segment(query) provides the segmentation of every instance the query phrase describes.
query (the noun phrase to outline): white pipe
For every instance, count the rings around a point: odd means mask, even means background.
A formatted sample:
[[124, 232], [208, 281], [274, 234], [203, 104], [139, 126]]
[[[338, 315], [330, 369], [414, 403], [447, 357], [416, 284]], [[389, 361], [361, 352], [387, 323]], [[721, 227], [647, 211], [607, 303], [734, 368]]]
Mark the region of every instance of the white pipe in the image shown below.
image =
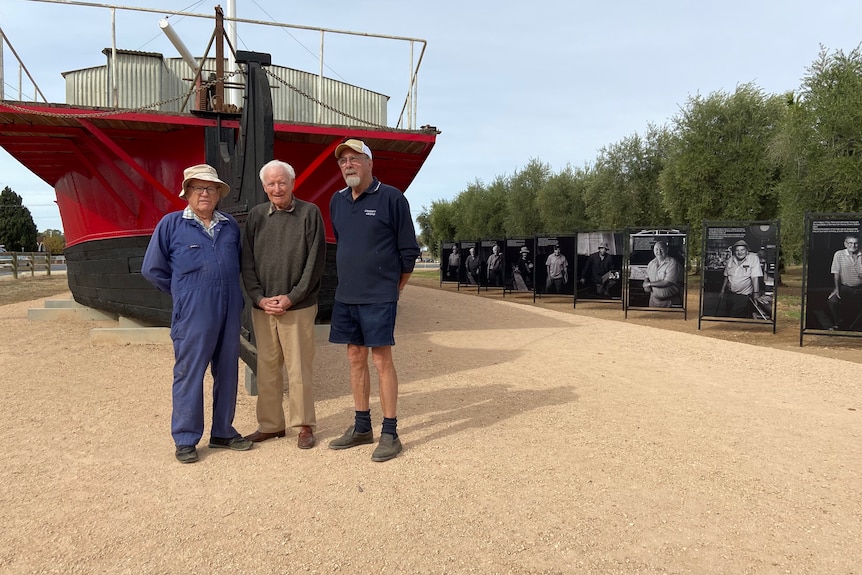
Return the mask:
[[111, 91], [112, 107], [119, 108], [119, 92], [118, 81], [117, 58], [116, 35], [116, 10], [112, 8], [110, 9], [111, 15], [112, 45], [111, 56], [112, 60], [111, 65]]
[[319, 103], [317, 107], [317, 123], [322, 123], [323, 105], [322, 107], [323, 96], [323, 85], [324, 63], [324, 37], [325, 33], [321, 29], [320, 34], [320, 46], [319, 51], [320, 55], [319, 64], [319, 72], [317, 84], [317, 99]]
[[175, 47], [185, 62], [189, 65], [193, 72], [197, 70], [198, 65], [195, 59], [175, 32], [170, 25], [167, 19], [160, 19], [159, 25], [163, 32]]
[[414, 50], [414, 42], [409, 42], [409, 60], [408, 91], [409, 105], [407, 113], [407, 128], [412, 130], [415, 123], [415, 86], [413, 72]]
[[0, 30], [0, 100], [5, 99], [4, 92], [4, 48], [5, 40], [4, 35], [1, 28]]

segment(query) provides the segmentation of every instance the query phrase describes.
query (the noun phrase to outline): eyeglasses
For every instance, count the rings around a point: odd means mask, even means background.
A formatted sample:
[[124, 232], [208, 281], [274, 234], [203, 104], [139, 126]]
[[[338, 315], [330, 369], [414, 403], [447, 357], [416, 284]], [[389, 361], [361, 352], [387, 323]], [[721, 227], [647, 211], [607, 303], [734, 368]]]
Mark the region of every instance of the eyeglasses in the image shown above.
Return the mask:
[[278, 182], [265, 182], [264, 187], [269, 189], [274, 188], [286, 189], [292, 187], [292, 182], [284, 182], [280, 181]]
[[338, 159], [338, 165], [342, 167], [346, 166], [347, 164], [356, 165], [361, 164], [359, 163], [367, 157], [363, 155], [361, 156], [344, 156]]
[[194, 194], [202, 195], [206, 192], [209, 196], [215, 195], [219, 188], [212, 186], [194, 186], [189, 188]]

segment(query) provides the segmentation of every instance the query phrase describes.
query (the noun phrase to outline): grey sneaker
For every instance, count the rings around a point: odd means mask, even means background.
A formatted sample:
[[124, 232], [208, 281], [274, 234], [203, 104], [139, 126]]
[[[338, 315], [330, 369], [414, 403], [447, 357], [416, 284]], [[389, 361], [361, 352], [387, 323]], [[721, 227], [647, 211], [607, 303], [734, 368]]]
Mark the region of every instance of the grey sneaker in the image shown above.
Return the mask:
[[181, 463], [193, 463], [198, 461], [199, 459], [195, 446], [187, 445], [178, 445], [176, 448], [176, 459]]
[[329, 444], [329, 448], [337, 450], [350, 448], [355, 446], [373, 443], [373, 431], [369, 430], [368, 432], [360, 433], [355, 433], [355, 426], [350, 426], [341, 437], [333, 440]]
[[236, 451], [245, 451], [251, 449], [253, 445], [253, 441], [243, 438], [240, 434], [232, 438], [223, 438], [211, 437], [209, 443], [209, 448], [225, 448]]
[[386, 434], [381, 434], [378, 446], [374, 451], [371, 459], [375, 462], [383, 462], [395, 458], [402, 450], [402, 445], [399, 438], [397, 438], [388, 433]]

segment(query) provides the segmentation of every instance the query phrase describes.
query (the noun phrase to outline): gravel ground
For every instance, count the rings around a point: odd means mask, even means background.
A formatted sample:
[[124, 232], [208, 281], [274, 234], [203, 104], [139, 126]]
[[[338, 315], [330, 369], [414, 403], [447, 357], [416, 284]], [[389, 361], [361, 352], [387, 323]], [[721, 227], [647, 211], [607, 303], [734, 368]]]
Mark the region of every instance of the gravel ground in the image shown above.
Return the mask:
[[[857, 549], [862, 531], [862, 406], [856, 348], [841, 350], [850, 361], [581, 315], [414, 285], [407, 288], [400, 308], [395, 355], [400, 377], [399, 429], [406, 451], [388, 463], [371, 463], [372, 445], [336, 452], [325, 446], [353, 422], [344, 349], [320, 340], [316, 365], [319, 446], [307, 452], [296, 448], [296, 435], [263, 443], [244, 454], [200, 447], [201, 462], [188, 466], [175, 462], [169, 430], [172, 354], [171, 345], [108, 345], [91, 343], [88, 331], [109, 322], [29, 322], [26, 309], [42, 306], [43, 300], [0, 306], [0, 390], [4, 399], [0, 510], [0, 573], [426, 573], [430, 574], [719, 573], [861, 574], [862, 560]], [[243, 434], [255, 430], [254, 399], [240, 389], [235, 425]], [[377, 434], [381, 416], [375, 398], [371, 408]]]

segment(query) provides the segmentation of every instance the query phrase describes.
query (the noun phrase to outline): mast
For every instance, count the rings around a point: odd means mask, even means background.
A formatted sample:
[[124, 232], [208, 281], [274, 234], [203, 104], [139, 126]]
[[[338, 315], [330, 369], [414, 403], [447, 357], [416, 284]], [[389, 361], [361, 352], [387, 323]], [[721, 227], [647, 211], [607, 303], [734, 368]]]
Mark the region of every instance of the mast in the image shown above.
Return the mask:
[[214, 93], [212, 106], [215, 111], [221, 112], [225, 111], [224, 86], [224, 76], [225, 72], [224, 61], [224, 14], [220, 5], [215, 7], [216, 16], [215, 20], [216, 24], [214, 33], [215, 47], [216, 81], [214, 88]]

